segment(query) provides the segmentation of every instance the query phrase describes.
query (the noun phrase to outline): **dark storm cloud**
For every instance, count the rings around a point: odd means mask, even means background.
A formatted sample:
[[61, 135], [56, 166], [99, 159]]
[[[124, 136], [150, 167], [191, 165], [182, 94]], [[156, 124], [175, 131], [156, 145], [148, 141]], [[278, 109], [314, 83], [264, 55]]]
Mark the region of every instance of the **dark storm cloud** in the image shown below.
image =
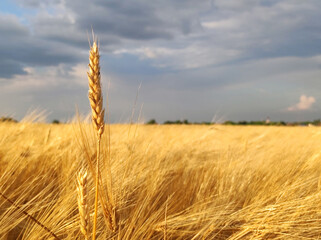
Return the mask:
[[[73, 1], [67, 1], [63, 4], [58, 0], [53, 2], [48, 1], [48, 6], [52, 7], [56, 6], [59, 12], [58, 6], [63, 6], [65, 11], [68, 15], [72, 15], [75, 20], [72, 27], [74, 28], [71, 32], [65, 31], [70, 28], [70, 23], [68, 19], [64, 19], [59, 16], [36, 16], [34, 23], [39, 28], [44, 28], [40, 31], [44, 37], [48, 31], [48, 36], [54, 36], [58, 39], [68, 38], [67, 35], [71, 33], [75, 33], [75, 29], [83, 33], [93, 27], [96, 33], [101, 37], [105, 35], [116, 36], [120, 38], [139, 40], [164, 39], [172, 39], [177, 33], [184, 34], [188, 34], [195, 30], [199, 26], [199, 22], [197, 18], [198, 10], [205, 9], [205, 6], [209, 6], [209, 1], [200, 2], [193, 0], [187, 1], [183, 4], [179, 1], [141, 1], [143, 0], [128, 1], [108, 0], [110, 1], [94, 0], [89, 3], [85, 0]], [[38, 9], [47, 5], [43, 1], [35, 0], [26, 1], [16, 0], [23, 6], [33, 7]], [[45, 28], [51, 28], [50, 32]], [[57, 29], [56, 26], [62, 26]]]
[[89, 29], [92, 25], [96, 32], [103, 32], [109, 34], [113, 34], [122, 37], [133, 39], [148, 39], [161, 38], [168, 39], [172, 37], [172, 33], [166, 27], [164, 21], [158, 18], [153, 9], [147, 5], [143, 7], [141, 3], [133, 2], [129, 2], [125, 3], [120, 1], [97, 1], [92, 7], [88, 8], [84, 11], [81, 1], [74, 5], [70, 6], [74, 11], [78, 13], [76, 18], [80, 28]]
[[0, 43], [0, 78], [11, 78], [15, 75], [25, 74], [24, 67], [55, 66], [62, 63], [74, 64], [78, 62], [77, 57], [78, 53], [74, 49], [68, 48], [53, 41], [45, 41], [33, 35], [28, 27], [20, 23], [17, 17], [10, 15], [0, 15], [0, 36], [1, 34]]
[[[133, 1], [122, 1], [112, 0], [108, 1], [98, 0], [94, 0], [87, 8], [82, 7], [86, 5], [86, 1], [81, 0], [79, 1], [69, 1], [66, 3], [66, 7], [75, 13], [76, 23], [79, 29], [89, 29], [93, 27], [97, 33], [114, 35], [122, 38], [140, 40], [163, 39], [171, 39], [178, 33], [188, 34], [192, 29], [195, 24], [195, 11], [194, 13], [187, 11], [185, 3], [179, 5], [174, 1], [173, 3], [166, 1], [143, 1], [139, 0]], [[204, 3], [196, 2], [194, 1], [195, 4], [194, 9], [204, 5]]]
[[[79, 57], [81, 49], [88, 48], [88, 37], [87, 32], [93, 28], [100, 40], [102, 49], [110, 52], [122, 46], [136, 45], [135, 41], [139, 41], [168, 40], [175, 38], [176, 36], [189, 34], [200, 29], [197, 9], [202, 9], [208, 3], [200, 3], [196, 1], [187, 1], [183, 5], [178, 1], [164, 1], [160, 2], [154, 1], [149, 2], [139, 0], [127, 2], [113, 0], [109, 1], [95, 0], [90, 3], [84, 0], [63, 2], [59, 0], [51, 1], [27, 0], [28, 1], [16, 0], [20, 7], [34, 8], [34, 14], [23, 16], [28, 20], [26, 24], [22, 24], [17, 16], [11, 15], [0, 15], [0, 33], [2, 37], [0, 41], [0, 55], [6, 59], [6, 65], [1, 61], [4, 71], [0, 73], [0, 77], [5, 78], [24, 73], [23, 67], [46, 66], [55, 66], [62, 63], [75, 64], [83, 57]], [[5, 67], [12, 62], [16, 66]]]
[[[317, 54], [316, 49], [320, 49], [321, 43], [316, 32], [321, 31], [321, 16], [319, 12], [321, 6], [315, 1], [304, 2], [296, 1], [271, 1], [249, 0], [229, 1], [221, 0], [200, 2], [192, 0], [182, 2], [177, 0], [151, 1], [140, 0], [130, 1], [108, 0], [94, 0], [89, 4], [86, 0], [70, 1], [51, 1], [47, 12], [43, 1], [33, 0], [26, 1], [18, 0], [20, 4], [30, 6], [39, 11], [37, 15], [29, 17], [34, 35], [31, 37], [35, 46], [41, 40], [48, 42], [47, 49], [39, 49], [44, 54], [41, 63], [50, 64], [66, 62], [73, 63], [77, 62], [76, 57], [70, 54], [88, 47], [87, 31], [91, 31], [92, 26], [99, 38], [103, 50], [110, 52], [120, 48], [135, 48], [146, 45], [151, 47], [164, 46], [170, 50], [183, 49], [179, 52], [153, 61], [157, 67], [158, 60], [160, 65], [167, 64], [179, 69], [201, 67], [240, 61], [244, 61], [268, 57], [293, 56], [309, 56]], [[187, 48], [191, 46], [197, 46], [189, 52]], [[237, 53], [230, 57], [227, 55], [232, 51]], [[56, 50], [66, 48], [66, 52]], [[36, 56], [30, 58], [31, 64]], [[68, 46], [75, 51], [69, 51]], [[191, 64], [192, 61], [199, 64]], [[202, 49], [196, 47], [201, 45]]]
[[[0, 32], [2, 37], [0, 39], [0, 56], [2, 56], [0, 59], [0, 78], [12, 78], [16, 74], [25, 74], [25, 71], [23, 69], [23, 65], [21, 62], [17, 61], [16, 57], [9, 57], [15, 51], [9, 45], [16, 39], [22, 39], [28, 35], [28, 30], [21, 25], [18, 20], [14, 17], [9, 15], [5, 17], [0, 15]], [[15, 53], [16, 56], [20, 53]]]
[[0, 59], [0, 78], [10, 79], [11, 78], [15, 75], [19, 75], [28, 74], [23, 70], [23, 66], [21, 63], [8, 60]]
[[215, 46], [221, 46], [225, 48], [236, 49], [243, 52], [239, 58], [245, 60], [269, 57], [292, 56], [313, 56], [321, 53], [321, 43], [320, 39], [321, 25], [321, 17], [320, 13], [321, 5], [321, 1], [274, 1], [269, 4], [264, 1], [253, 0], [235, 1], [226, 1], [221, 0], [214, 1], [215, 15], [205, 17], [206, 20], [203, 26], [211, 32], [207, 34]]

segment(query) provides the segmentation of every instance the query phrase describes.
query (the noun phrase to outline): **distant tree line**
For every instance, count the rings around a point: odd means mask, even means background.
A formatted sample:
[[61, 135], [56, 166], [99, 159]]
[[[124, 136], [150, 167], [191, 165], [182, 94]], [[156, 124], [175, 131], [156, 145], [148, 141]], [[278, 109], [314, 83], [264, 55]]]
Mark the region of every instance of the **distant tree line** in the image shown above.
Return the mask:
[[[2, 116], [4, 117], [0, 117], [0, 122], [6, 122], [17, 123], [19, 122], [15, 119], [11, 117]], [[62, 123], [58, 120], [56, 119], [51, 122], [53, 124], [58, 124]]]
[[[173, 124], [180, 125], [188, 125], [193, 124], [206, 125], [210, 125], [215, 123], [207, 122], [190, 122], [186, 119], [184, 120], [178, 120], [172, 121], [168, 120], [162, 123], [165, 125], [169, 125]], [[151, 125], [154, 124], [158, 124], [156, 120], [154, 119], [152, 119], [150, 120], [145, 124]]]
[[319, 119], [312, 121], [293, 122], [278, 121], [274, 122], [258, 121], [241, 121], [235, 122], [231, 121], [227, 121], [222, 124], [227, 125], [256, 125], [275, 126], [307, 126], [311, 125], [316, 126], [321, 126], [321, 120]]
[[[267, 122], [268, 121], [226, 121], [221, 124], [226, 125], [241, 125], [246, 126], [244, 125], [263, 126], [307, 126], [312, 125], [317, 126], [321, 126], [321, 119], [316, 119], [318, 120], [310, 121], [295, 122], [275, 121], [276, 122], [271, 121]], [[180, 120], [172, 121], [168, 120], [162, 123], [165, 125], [171, 124], [182, 125], [187, 125], [191, 124], [196, 125], [194, 124], [203, 125], [211, 125], [216, 123], [208, 122], [190, 122], [186, 119], [184, 120]], [[154, 124], [158, 124], [156, 120], [154, 119], [150, 119], [146, 124], [150, 125]]]
[[268, 123], [265, 121], [240, 121], [236, 122], [232, 121], [227, 121], [222, 124], [227, 125], [254, 125], [258, 126], [263, 125], [280, 126], [286, 126], [287, 124], [287, 123], [283, 121], [275, 122], [268, 122]]
[[11, 117], [0, 117], [0, 122], [10, 122], [17, 123], [18, 121]]

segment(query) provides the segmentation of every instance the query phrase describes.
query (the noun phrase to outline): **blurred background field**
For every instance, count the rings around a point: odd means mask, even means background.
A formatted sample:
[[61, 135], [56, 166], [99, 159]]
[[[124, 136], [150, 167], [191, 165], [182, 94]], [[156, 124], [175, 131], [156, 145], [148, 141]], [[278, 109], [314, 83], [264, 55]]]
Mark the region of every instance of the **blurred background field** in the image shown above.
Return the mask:
[[[321, 128], [309, 127], [239, 126], [207, 125], [110, 125], [110, 140], [108, 132], [103, 135], [102, 150], [102, 175], [104, 184], [107, 184], [108, 167], [107, 161], [111, 161], [112, 183], [119, 226], [116, 232], [110, 232], [106, 226], [101, 211], [98, 216], [97, 239], [319, 239], [321, 233]], [[0, 192], [12, 200], [63, 239], [83, 239], [79, 229], [76, 184], [77, 172], [83, 167], [88, 168], [87, 159], [95, 155], [95, 136], [90, 124], [69, 124], [7, 123], [0, 123]], [[0, 239], [50, 239], [50, 235], [0, 196]], [[89, 188], [90, 203], [94, 202], [94, 184], [89, 173]], [[89, 204], [91, 213], [93, 204]]]

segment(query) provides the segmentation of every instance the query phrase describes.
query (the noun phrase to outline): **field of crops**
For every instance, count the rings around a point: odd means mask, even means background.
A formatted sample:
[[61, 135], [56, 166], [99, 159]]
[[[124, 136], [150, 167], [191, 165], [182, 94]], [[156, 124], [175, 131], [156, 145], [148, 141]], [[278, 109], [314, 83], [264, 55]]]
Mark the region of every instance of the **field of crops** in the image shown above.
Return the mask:
[[[113, 196], [114, 230], [110, 227], [108, 219], [101, 204], [98, 205], [97, 239], [289, 239], [318, 239], [321, 235], [321, 129], [316, 127], [246, 127], [213, 125], [209, 126], [145, 125], [110, 125], [102, 136], [100, 169], [101, 173], [101, 195]], [[91, 232], [94, 208], [95, 190], [94, 176], [89, 166], [95, 162], [96, 140], [95, 132], [90, 124], [62, 124], [0, 123], [0, 239], [86, 239], [82, 231], [79, 210], [79, 173], [88, 172], [85, 184], [87, 191], [86, 205], [89, 213], [85, 228]]]

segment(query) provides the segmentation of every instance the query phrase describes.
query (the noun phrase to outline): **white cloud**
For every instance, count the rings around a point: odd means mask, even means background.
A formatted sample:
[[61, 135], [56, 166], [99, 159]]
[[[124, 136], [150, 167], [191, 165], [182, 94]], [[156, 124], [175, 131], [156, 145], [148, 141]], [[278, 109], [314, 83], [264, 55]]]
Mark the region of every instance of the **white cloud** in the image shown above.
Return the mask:
[[128, 54], [132, 54], [137, 56], [141, 59], [149, 59], [153, 60], [153, 64], [155, 67], [164, 68], [166, 67], [178, 70], [194, 69], [196, 68], [209, 66], [215, 64], [220, 64], [233, 59], [240, 55], [240, 52], [234, 49], [230, 49], [220, 48], [213, 45], [210, 49], [206, 46], [199, 44], [196, 44], [185, 47], [175, 48], [155, 47], [151, 46], [149, 47], [129, 49], [119, 49], [114, 51], [113, 54], [117, 55]]
[[201, 23], [201, 24], [204, 28], [213, 29], [229, 29], [238, 27], [239, 23], [237, 20], [238, 19], [232, 19], [231, 17], [231, 19], [216, 21], [206, 21]]
[[288, 111], [300, 111], [307, 110], [311, 109], [312, 105], [316, 102], [315, 98], [312, 96], [309, 97], [305, 95], [301, 95], [299, 103], [296, 104], [287, 108]]
[[160, 47], [139, 47], [141, 48], [129, 49], [118, 49], [113, 52], [115, 55], [130, 54], [138, 55], [141, 59], [155, 59], [161, 57], [174, 55], [175, 51], [175, 49], [164, 48]]
[[87, 69], [85, 64], [78, 64], [69, 69], [69, 67], [65, 64], [59, 64], [58, 66], [44, 67], [26, 67], [22, 70], [28, 74], [22, 75], [15, 75], [9, 82], [4, 78], [0, 78], [2, 82], [1, 90], [12, 93], [19, 92], [31, 91], [32, 90], [37, 91], [41, 91], [45, 89], [49, 89], [56, 86], [77, 84], [80, 85], [87, 86], [86, 75]]

